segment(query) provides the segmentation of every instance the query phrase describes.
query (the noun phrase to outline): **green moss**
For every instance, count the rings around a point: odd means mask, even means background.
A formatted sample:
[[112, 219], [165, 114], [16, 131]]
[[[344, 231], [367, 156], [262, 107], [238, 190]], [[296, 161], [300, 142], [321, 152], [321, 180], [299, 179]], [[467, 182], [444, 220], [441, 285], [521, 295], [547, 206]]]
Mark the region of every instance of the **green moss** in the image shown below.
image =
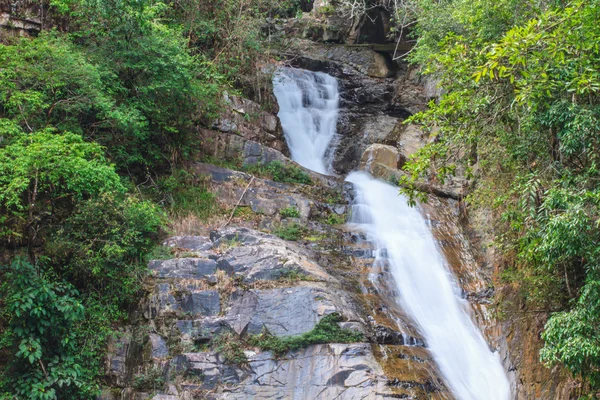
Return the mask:
[[279, 280], [288, 281], [305, 281], [310, 280], [308, 276], [300, 271], [296, 269], [282, 269], [279, 273], [277, 277]]
[[290, 351], [298, 350], [307, 347], [311, 345], [329, 343], [351, 343], [363, 341], [364, 337], [361, 333], [345, 329], [339, 327], [338, 322], [343, 321], [339, 313], [333, 313], [322, 318], [316, 326], [311, 331], [298, 336], [284, 337], [277, 337], [269, 333], [265, 333], [249, 336], [248, 343], [265, 351], [272, 351], [275, 355], [280, 356]]

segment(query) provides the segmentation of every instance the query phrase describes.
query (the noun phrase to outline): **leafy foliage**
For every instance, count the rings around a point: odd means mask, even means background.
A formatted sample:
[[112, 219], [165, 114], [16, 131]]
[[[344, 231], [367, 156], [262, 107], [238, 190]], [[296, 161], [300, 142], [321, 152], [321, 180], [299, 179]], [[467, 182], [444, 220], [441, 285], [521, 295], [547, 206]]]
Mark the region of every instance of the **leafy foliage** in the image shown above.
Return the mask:
[[11, 374], [14, 378], [10, 383], [10, 387], [15, 395], [23, 398], [38, 399], [52, 399], [76, 396], [89, 397], [98, 389], [86, 381], [78, 354], [78, 343], [75, 328], [84, 317], [84, 307], [78, 299], [78, 293], [72, 285], [64, 282], [52, 282], [39, 274], [32, 265], [21, 259], [16, 259], [4, 274], [7, 279], [3, 284], [6, 307], [11, 316], [9, 324], [13, 339], [9, 345], [15, 355], [10, 366]]
[[420, 21], [418, 30], [424, 39], [415, 52], [415, 60], [426, 62], [425, 72], [434, 74], [446, 92], [428, 111], [414, 116], [411, 120], [430, 128], [436, 127], [435, 140], [420, 151], [405, 167], [410, 176], [403, 181], [405, 193], [414, 196], [417, 180], [422, 178], [441, 181], [460, 170], [474, 181], [476, 190], [467, 199], [472, 206], [493, 210], [496, 246], [504, 251], [506, 269], [503, 275], [512, 284], [519, 287], [526, 303], [552, 311], [560, 310], [549, 319], [543, 337], [546, 343], [540, 355], [547, 364], [561, 363], [586, 381], [591, 388], [600, 388], [597, 373], [600, 366], [597, 344], [600, 340], [596, 319], [598, 251], [599, 232], [598, 135], [600, 116], [600, 49], [598, 45], [600, 6], [599, 2], [547, 3], [498, 1], [483, 14], [478, 2], [468, 8], [460, 9], [461, 1], [436, 4], [425, 1], [423, 7], [438, 10], [459, 5], [450, 16], [441, 12], [445, 21], [432, 20]]
[[0, 219], [2, 226], [0, 233], [0, 241], [23, 243], [33, 246], [41, 230], [51, 224], [60, 223], [65, 215], [76, 203], [104, 193], [124, 193], [125, 189], [114, 169], [105, 159], [101, 147], [94, 143], [84, 142], [81, 136], [69, 133], [58, 134], [49, 129], [29, 134], [19, 133], [7, 137], [7, 145], [0, 147]]
[[[307, 1], [226, 0], [189, 2], [168, 2], [149, 0], [46, 0], [39, 4], [47, 12], [43, 31], [35, 38], [10, 38], [0, 44], [0, 250], [10, 267], [0, 268], [0, 397], [96, 399], [104, 354], [115, 323], [127, 318], [128, 307], [138, 299], [146, 272], [146, 261], [164, 231], [167, 215], [173, 219], [205, 220], [219, 211], [215, 196], [209, 192], [203, 177], [181, 170], [186, 161], [197, 154], [194, 146], [198, 127], [209, 127], [219, 111], [224, 88], [230, 93], [243, 86], [259, 98], [266, 90], [260, 81], [262, 61], [269, 57], [262, 40], [258, 18], [294, 15]], [[296, 170], [274, 166], [272, 172], [283, 180], [306, 181], [307, 177]], [[14, 258], [12, 254], [26, 254], [29, 261]]]

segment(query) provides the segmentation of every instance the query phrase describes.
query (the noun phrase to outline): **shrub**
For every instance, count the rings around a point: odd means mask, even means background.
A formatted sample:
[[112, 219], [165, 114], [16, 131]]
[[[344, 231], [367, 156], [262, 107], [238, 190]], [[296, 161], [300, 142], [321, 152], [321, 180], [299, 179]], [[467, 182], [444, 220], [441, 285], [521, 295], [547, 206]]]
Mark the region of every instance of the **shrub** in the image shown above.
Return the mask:
[[[81, 136], [70, 133], [59, 134], [50, 129], [26, 134], [20, 132], [7, 136], [7, 146], [0, 147], [0, 221], [3, 225], [0, 229], [0, 241], [27, 245], [31, 247], [39, 244], [40, 233], [53, 225], [60, 224], [77, 204], [93, 197], [109, 193], [123, 194], [125, 189], [114, 169], [104, 157], [101, 147], [97, 144], [84, 142]], [[0, 126], [0, 136], [7, 131], [2, 131]]]
[[5, 302], [3, 312], [10, 316], [7, 323], [11, 333], [11, 340], [7, 343], [13, 355], [8, 371], [6, 384], [10, 391], [21, 398], [36, 399], [77, 398], [92, 398], [98, 388], [88, 381], [81, 363], [76, 330], [77, 324], [84, 319], [84, 308], [78, 298], [79, 294], [72, 285], [64, 282], [52, 282], [44, 276], [32, 265], [22, 259], [15, 259], [11, 266], [2, 268], [6, 279], [1, 288]]
[[46, 254], [52, 258], [55, 269], [84, 291], [102, 293], [115, 302], [124, 305], [134, 300], [142, 279], [146, 272], [146, 256], [154, 247], [156, 241], [160, 236], [165, 223], [164, 217], [156, 205], [130, 197], [119, 197], [105, 195], [81, 203], [56, 232], [50, 235], [46, 248]]
[[316, 326], [310, 331], [301, 335], [288, 337], [277, 337], [268, 333], [250, 336], [248, 342], [252, 345], [268, 351], [273, 351], [276, 355], [280, 356], [290, 351], [298, 350], [314, 344], [335, 343], [350, 343], [364, 341], [362, 333], [340, 328], [338, 324], [342, 319], [338, 313], [332, 313], [322, 318]]
[[300, 225], [296, 223], [290, 224], [283, 224], [278, 226], [273, 229], [272, 233], [277, 236], [285, 240], [296, 241], [301, 238], [304, 232], [304, 228]]
[[280, 161], [273, 161], [265, 165], [255, 165], [245, 168], [246, 171], [253, 174], [267, 177], [277, 182], [289, 183], [312, 184], [312, 181], [309, 175], [303, 170], [295, 165], [285, 164]]
[[244, 344], [238, 336], [232, 332], [226, 332], [215, 337], [211, 340], [210, 345], [214, 350], [218, 352], [226, 363], [239, 365], [247, 363], [247, 358], [244, 352]]
[[299, 210], [295, 207], [288, 207], [279, 210], [279, 214], [284, 218], [299, 218], [300, 216]]

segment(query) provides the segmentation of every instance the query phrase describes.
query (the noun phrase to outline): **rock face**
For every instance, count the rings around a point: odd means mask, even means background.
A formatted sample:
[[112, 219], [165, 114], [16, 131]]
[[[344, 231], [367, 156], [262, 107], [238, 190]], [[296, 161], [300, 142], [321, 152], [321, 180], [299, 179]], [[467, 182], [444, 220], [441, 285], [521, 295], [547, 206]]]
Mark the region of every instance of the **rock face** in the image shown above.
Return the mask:
[[396, 147], [379, 144], [373, 144], [366, 149], [361, 158], [361, 169], [370, 170], [371, 165], [374, 163], [379, 164], [388, 168], [395, 169], [397, 168], [400, 160], [400, 153]]
[[49, 14], [46, 6], [39, 2], [27, 1], [6, 2], [4, 1], [0, 3], [0, 41], [5, 38], [19, 36], [33, 36], [40, 32], [42, 28], [43, 20], [41, 16]]
[[289, 154], [283, 135], [280, 122], [276, 116], [261, 109], [260, 105], [250, 100], [225, 94], [224, 99], [226, 106], [220, 116], [212, 122], [212, 129], [199, 129], [199, 142], [203, 153], [217, 159], [223, 160], [243, 165], [266, 164], [272, 161], [285, 159], [284, 153]]
[[292, 44], [288, 51], [296, 54], [300, 53], [305, 60], [304, 62], [316, 65], [328, 65], [328, 68], [337, 68], [347, 74], [354, 75], [364, 75], [375, 78], [388, 78], [396, 75], [396, 68], [389, 58], [382, 54], [374, 51], [367, 47], [350, 45], [334, 45], [320, 44], [305, 40], [295, 40]]
[[[149, 262], [152, 277], [147, 287], [149, 293], [133, 315], [132, 322], [113, 342], [107, 364], [107, 376], [121, 399], [323, 399], [450, 398], [423, 341], [384, 287], [371, 287], [364, 270], [373, 263], [368, 243], [356, 235], [326, 221], [333, 215], [340, 219], [347, 212], [350, 193], [342, 181], [335, 178], [324, 178], [313, 185], [281, 184], [257, 178], [240, 203], [238, 195], [247, 182], [246, 174], [199, 163], [197, 167], [210, 177], [212, 189], [218, 193], [224, 206], [239, 205], [251, 211], [253, 204], [261, 204], [260, 209], [273, 211], [231, 220], [234, 226], [215, 229], [202, 236], [182, 235], [169, 238], [165, 243], [178, 257]], [[355, 343], [322, 343], [302, 346], [296, 350], [277, 355], [252, 344], [252, 338], [260, 334], [283, 339], [310, 334], [325, 317], [339, 315], [341, 329], [362, 334], [363, 340]], [[296, 241], [285, 240], [263, 231], [295, 223], [303, 224], [303, 233]], [[297, 217], [282, 217], [279, 212], [293, 204], [300, 210]], [[392, 320], [404, 320], [400, 325]]]

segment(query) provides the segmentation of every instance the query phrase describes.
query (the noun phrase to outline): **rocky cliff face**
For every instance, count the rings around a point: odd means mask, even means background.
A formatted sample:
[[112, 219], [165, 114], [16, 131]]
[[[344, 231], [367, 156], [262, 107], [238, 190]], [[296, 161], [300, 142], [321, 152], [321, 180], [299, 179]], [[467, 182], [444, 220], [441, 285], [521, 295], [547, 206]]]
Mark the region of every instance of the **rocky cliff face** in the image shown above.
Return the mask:
[[12, 1], [2, 0], [0, 3], [0, 41], [6, 37], [31, 36], [39, 33], [45, 20], [44, 15], [47, 14], [47, 9], [40, 2], [36, 2], [24, 0], [18, 1]]
[[[113, 351], [107, 363], [108, 375], [122, 398], [185, 399], [198, 398], [231, 399], [315, 399], [348, 398], [356, 399], [411, 398], [450, 398], [423, 343], [406, 320], [406, 332], [399, 332], [392, 318], [404, 318], [391, 299], [384, 280], [376, 285], [368, 281], [366, 270], [372, 262], [369, 246], [358, 235], [330, 222], [341, 222], [348, 209], [349, 187], [336, 178], [325, 178], [313, 185], [289, 185], [256, 178], [248, 190], [243, 192], [250, 175], [199, 163], [197, 169], [208, 176], [223, 205], [238, 205], [245, 216], [235, 218], [229, 226], [207, 231], [205, 236], [178, 236], [165, 242], [180, 254], [177, 258], [152, 261], [149, 266], [153, 275], [148, 287], [148, 295], [137, 311], [133, 322], [113, 344]], [[349, 343], [302, 344], [301, 349], [280, 354], [262, 350], [251, 342], [259, 334], [278, 338], [301, 337], [315, 331], [327, 316], [336, 316], [336, 323], [343, 332], [359, 333], [361, 338]], [[296, 241], [284, 240], [268, 232], [295, 225], [302, 225], [302, 234]], [[298, 210], [297, 216], [283, 217], [281, 210], [291, 208]], [[105, 399], [116, 395], [106, 392]]]
[[[421, 336], [395, 301], [389, 270], [373, 267], [372, 248], [361, 232], [352, 232], [344, 224], [353, 195], [351, 187], [340, 178], [323, 176], [307, 171], [313, 184], [282, 183], [198, 161], [192, 168], [204, 176], [223, 207], [232, 212], [232, 218], [184, 232], [165, 241], [174, 257], [151, 262], [147, 294], [120, 335], [113, 341], [106, 367], [111, 389], [105, 392], [103, 399], [382, 399], [386, 398], [453, 399], [445, 386]], [[404, 161], [429, 140], [417, 127], [403, 124], [404, 118], [425, 108], [428, 101], [438, 95], [433, 83], [421, 80], [413, 68], [367, 46], [344, 45], [353, 38], [354, 26], [333, 26], [327, 21], [277, 21], [269, 28], [292, 37], [282, 54], [292, 66], [328, 72], [340, 79], [341, 109], [333, 168], [341, 175], [360, 167], [383, 179], [399, 178]], [[443, 251], [492, 347], [500, 350], [519, 399], [568, 399], [569, 392], [563, 372], [544, 369], [536, 359], [542, 319], [507, 316], [500, 325], [493, 316], [494, 276], [497, 260], [485, 247], [486, 236], [480, 228], [485, 217], [471, 216], [480, 223], [469, 225], [461, 200], [468, 185], [461, 177], [442, 185], [434, 181], [422, 182], [421, 188], [430, 194], [428, 203], [421, 206]], [[265, 165], [275, 160], [292, 166], [278, 119], [250, 100], [227, 96], [228, 108], [211, 128], [199, 130], [199, 142], [205, 155], [239, 166]], [[345, 343], [311, 343], [309, 338], [325, 326], [353, 338]], [[271, 344], [294, 340], [301, 345], [291, 351], [278, 351], [260, 344], [257, 338], [269, 338]], [[313, 35], [307, 33], [307, 26], [320, 26]]]

